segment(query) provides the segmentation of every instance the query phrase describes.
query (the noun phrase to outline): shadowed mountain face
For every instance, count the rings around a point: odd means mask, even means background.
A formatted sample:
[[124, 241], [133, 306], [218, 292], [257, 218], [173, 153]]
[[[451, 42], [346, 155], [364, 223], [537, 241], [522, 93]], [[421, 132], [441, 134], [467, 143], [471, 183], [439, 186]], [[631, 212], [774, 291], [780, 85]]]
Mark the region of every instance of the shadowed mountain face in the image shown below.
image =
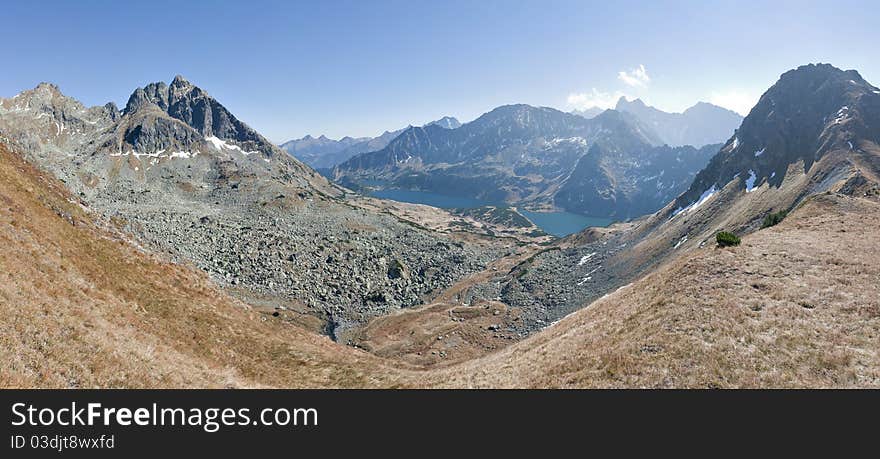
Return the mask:
[[153, 83], [135, 91], [130, 97], [123, 114], [132, 115], [145, 108], [156, 106], [175, 119], [182, 121], [205, 137], [215, 137], [243, 143], [251, 142], [257, 144], [266, 141], [259, 134], [236, 118], [218, 102], [201, 89], [193, 85], [181, 76], [177, 75], [168, 87], [163, 82]]
[[[291, 140], [280, 145], [282, 149], [314, 168], [320, 170], [330, 169], [356, 155], [362, 153], [380, 150], [406, 129], [400, 129], [393, 131], [385, 131], [382, 135], [375, 137], [364, 137], [360, 138], [344, 137], [338, 140], [330, 139], [322, 135], [317, 138], [308, 135], [300, 139]], [[427, 124], [449, 129], [459, 128], [462, 124], [455, 118], [447, 116]]]
[[692, 181], [697, 172], [694, 165], [705, 164], [720, 148], [720, 144], [708, 145], [698, 149], [692, 147], [646, 146], [640, 150], [621, 151], [612, 145], [605, 147], [595, 143], [578, 161], [574, 169], [553, 198], [556, 205], [567, 210], [584, 213], [589, 211], [601, 215], [628, 217], [644, 215], [658, 210], [681, 192]]
[[[612, 110], [606, 111], [590, 119], [548, 108], [523, 105], [502, 106], [457, 129], [447, 130], [434, 126], [407, 129], [382, 150], [358, 155], [337, 167], [334, 172], [335, 179], [348, 186], [381, 181], [389, 186], [473, 197], [491, 202], [507, 202], [539, 209], [558, 208], [595, 216], [629, 217], [647, 210], [655, 210], [684, 189], [693, 174], [703, 166], [710, 155], [703, 150], [698, 154], [658, 147], [662, 142], [656, 133], [632, 115]], [[672, 162], [676, 167], [669, 180], [658, 181], [646, 174], [658, 175]], [[589, 182], [598, 176], [602, 182], [598, 188]], [[603, 146], [589, 155], [590, 148], [597, 145]], [[643, 201], [633, 206], [632, 199]]]
[[743, 117], [732, 111], [704, 102], [700, 102], [681, 113], [669, 113], [644, 104], [639, 98], [630, 102], [621, 96], [616, 106], [616, 110], [632, 114], [647, 126], [654, 130], [663, 142], [671, 146], [691, 145], [699, 148], [708, 144], [720, 143], [728, 139], [734, 130], [742, 122]]

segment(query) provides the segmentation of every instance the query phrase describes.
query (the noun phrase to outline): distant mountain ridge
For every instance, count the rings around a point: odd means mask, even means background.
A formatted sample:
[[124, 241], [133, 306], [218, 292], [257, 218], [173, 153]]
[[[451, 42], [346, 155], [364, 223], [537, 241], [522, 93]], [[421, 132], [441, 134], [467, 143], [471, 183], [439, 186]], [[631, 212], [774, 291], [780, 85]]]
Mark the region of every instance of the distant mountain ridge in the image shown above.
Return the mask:
[[[699, 148], [705, 145], [724, 142], [740, 124], [744, 117], [732, 111], [706, 102], [700, 102], [680, 113], [669, 113], [645, 104], [641, 99], [635, 99], [629, 102], [625, 97], [621, 97], [615, 106], [615, 110], [632, 114], [648, 127], [656, 132], [662, 143], [675, 147], [689, 145]], [[592, 107], [584, 110], [576, 110], [571, 112], [589, 119], [604, 111], [597, 107]]]
[[[391, 131], [387, 131], [376, 137], [368, 137], [354, 138], [347, 136], [338, 140], [330, 139], [323, 135], [317, 138], [307, 135], [305, 137], [284, 142], [279, 146], [284, 150], [315, 169], [322, 170], [329, 169], [358, 154], [382, 149], [392, 140], [407, 128]], [[462, 125], [455, 117], [446, 116], [440, 119], [431, 122], [426, 125], [435, 125], [447, 129], [454, 129]]]
[[588, 119], [591, 119], [605, 111], [606, 110], [598, 107], [592, 107], [584, 109], [578, 109], [572, 110], [572, 114], [578, 115]]

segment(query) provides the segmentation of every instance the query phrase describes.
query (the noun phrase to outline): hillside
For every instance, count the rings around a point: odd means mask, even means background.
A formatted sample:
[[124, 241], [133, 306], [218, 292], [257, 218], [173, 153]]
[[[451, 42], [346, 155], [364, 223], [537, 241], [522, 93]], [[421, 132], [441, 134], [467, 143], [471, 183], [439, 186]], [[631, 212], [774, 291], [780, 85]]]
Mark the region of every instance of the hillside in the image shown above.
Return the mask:
[[5, 364], [0, 369], [0, 387], [46, 387], [69, 388], [104, 387], [361, 387], [396, 385], [395, 373], [369, 354], [341, 345], [292, 324], [291, 314], [247, 306], [222, 292], [201, 272], [142, 251], [126, 235], [111, 227], [102, 227], [94, 212], [83, 206], [59, 181], [39, 171], [0, 144], [0, 244], [4, 249], [0, 251], [0, 356]]
[[830, 193], [810, 199], [780, 224], [744, 238], [742, 246], [730, 249], [703, 248], [691, 253], [636, 282], [605, 297], [530, 338], [487, 356], [438, 370], [401, 369], [402, 365], [333, 342], [293, 325], [284, 310], [275, 318], [271, 310], [249, 307], [219, 291], [202, 273], [142, 252], [115, 229], [96, 226], [93, 213], [80, 205], [59, 183], [0, 146], [0, 239], [7, 249], [0, 252], [2, 321], [0, 354], [6, 363], [0, 370], [0, 387], [378, 387], [880, 387], [880, 355], [876, 346], [880, 330], [880, 268], [874, 230], [880, 222], [880, 202]]
[[689, 189], [653, 214], [599, 231], [592, 229], [571, 236], [528, 260], [509, 273], [500, 273], [491, 280], [472, 289], [472, 296], [477, 299], [500, 298], [506, 304], [528, 312], [516, 329], [522, 335], [577, 310], [583, 305], [650, 272], [667, 262], [690, 251], [713, 244], [717, 232], [727, 231], [742, 235], [757, 230], [769, 214], [790, 211], [810, 196], [830, 191], [852, 196], [874, 195], [880, 188], [880, 132], [877, 128], [880, 117], [880, 90], [867, 83], [854, 71], [844, 71], [828, 65], [808, 65], [785, 73], [764, 95], [734, 135], [696, 176]]
[[[286, 308], [299, 315], [312, 329], [345, 342], [347, 330], [358, 327], [372, 317], [422, 303], [465, 276], [483, 269], [506, 243], [492, 238], [459, 240], [454, 233], [441, 234], [395, 213], [362, 204], [362, 199], [345, 199], [347, 193], [274, 145], [237, 118], [201, 88], [178, 76], [168, 85], [159, 81], [133, 91], [123, 112], [110, 105], [87, 108], [48, 83], [8, 99], [0, 99], [0, 138], [42, 169], [50, 172], [106, 219], [113, 219], [142, 245], [177, 262], [192, 264], [208, 273], [212, 280], [246, 301]], [[431, 217], [459, 221], [455, 216], [434, 212]], [[459, 230], [476, 228], [466, 224]]]
[[853, 197], [837, 194], [824, 194], [809, 200], [780, 224], [745, 237], [740, 247], [725, 249], [707, 247], [688, 254], [637, 281], [606, 296], [538, 334], [497, 353], [428, 375], [428, 383], [449, 387], [691, 387], [695, 388], [846, 387], [880, 387], [880, 283], [880, 250], [874, 240], [880, 219], [880, 202], [875, 198]]

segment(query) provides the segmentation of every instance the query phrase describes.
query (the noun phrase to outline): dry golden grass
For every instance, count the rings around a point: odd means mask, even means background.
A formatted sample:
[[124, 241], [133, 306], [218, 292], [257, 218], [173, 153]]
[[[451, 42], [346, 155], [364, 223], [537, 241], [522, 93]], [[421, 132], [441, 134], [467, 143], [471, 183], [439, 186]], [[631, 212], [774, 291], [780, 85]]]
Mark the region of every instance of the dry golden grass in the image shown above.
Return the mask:
[[730, 249], [702, 248], [672, 262], [640, 280], [596, 302], [541, 333], [497, 353], [428, 375], [424, 384], [459, 387], [880, 387], [880, 249], [876, 242], [880, 205], [872, 200], [833, 195], [815, 197], [779, 225], [745, 237], [741, 246]]

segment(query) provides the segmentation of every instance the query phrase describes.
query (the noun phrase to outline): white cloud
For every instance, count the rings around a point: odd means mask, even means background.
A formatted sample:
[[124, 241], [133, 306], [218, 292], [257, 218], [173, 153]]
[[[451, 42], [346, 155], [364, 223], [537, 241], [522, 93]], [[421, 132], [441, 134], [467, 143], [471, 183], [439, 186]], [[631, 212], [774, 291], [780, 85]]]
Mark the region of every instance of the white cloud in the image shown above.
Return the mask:
[[754, 107], [759, 99], [759, 96], [751, 92], [739, 90], [730, 90], [722, 92], [712, 92], [709, 99], [710, 103], [732, 110], [744, 116], [748, 114], [750, 110]]
[[570, 107], [581, 110], [594, 107], [598, 107], [604, 109], [614, 108], [620, 97], [626, 97], [627, 95], [619, 91], [611, 93], [599, 91], [593, 87], [590, 92], [578, 93], [570, 93], [567, 98], [567, 103]]
[[624, 71], [620, 71], [617, 78], [626, 84], [633, 87], [647, 87], [651, 80], [647, 73], [644, 65], [639, 65], [639, 67], [628, 72]]

